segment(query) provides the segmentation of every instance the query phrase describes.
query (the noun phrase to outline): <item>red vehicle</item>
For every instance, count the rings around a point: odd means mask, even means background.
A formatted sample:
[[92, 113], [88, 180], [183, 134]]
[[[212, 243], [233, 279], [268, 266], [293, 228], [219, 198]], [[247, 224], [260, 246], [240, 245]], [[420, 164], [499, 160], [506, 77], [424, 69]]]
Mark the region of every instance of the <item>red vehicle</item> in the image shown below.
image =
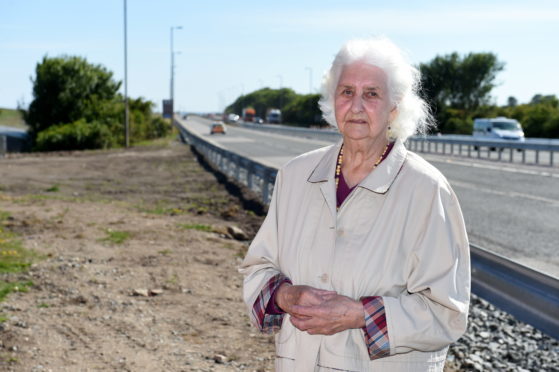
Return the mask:
[[255, 110], [256, 109], [248, 107], [250, 108], [244, 108], [242, 112], [242, 115], [243, 121], [247, 122], [251, 122], [253, 121], [256, 114]]

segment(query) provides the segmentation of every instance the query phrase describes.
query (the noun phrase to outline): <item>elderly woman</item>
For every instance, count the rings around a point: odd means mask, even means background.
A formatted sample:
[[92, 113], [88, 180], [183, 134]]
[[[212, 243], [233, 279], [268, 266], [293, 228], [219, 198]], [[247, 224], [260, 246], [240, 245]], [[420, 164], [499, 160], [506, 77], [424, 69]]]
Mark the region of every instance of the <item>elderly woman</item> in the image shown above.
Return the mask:
[[341, 48], [324, 80], [320, 106], [326, 120], [339, 128], [343, 138], [340, 143], [304, 154], [292, 160], [279, 171], [269, 211], [241, 266], [244, 276], [244, 300], [249, 307], [252, 321], [262, 331], [276, 331], [276, 371], [442, 371], [449, 344], [459, 338], [466, 328], [470, 286], [469, 245], [458, 200], [444, 176], [419, 156], [406, 150], [404, 142], [409, 135], [425, 131], [430, 119], [426, 105], [418, 96], [419, 72], [408, 63], [399, 49], [386, 38], [349, 41]]

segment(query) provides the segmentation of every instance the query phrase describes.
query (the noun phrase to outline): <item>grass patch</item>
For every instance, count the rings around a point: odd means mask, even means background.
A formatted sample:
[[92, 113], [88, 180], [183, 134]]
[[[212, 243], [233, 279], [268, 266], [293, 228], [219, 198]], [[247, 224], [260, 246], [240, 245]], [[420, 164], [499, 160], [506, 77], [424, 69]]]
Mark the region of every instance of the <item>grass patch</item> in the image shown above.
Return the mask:
[[58, 184], [56, 184], [44, 190], [47, 192], [56, 192], [60, 191], [60, 188]]
[[167, 283], [174, 286], [178, 285], [179, 281], [178, 275], [174, 274], [166, 280]]
[[183, 215], [189, 212], [181, 208], [171, 207], [167, 205], [158, 203], [154, 206], [149, 207], [144, 205], [136, 206], [137, 210], [143, 213], [159, 215], [169, 215], [173, 216], [178, 215]]
[[196, 230], [201, 231], [212, 232], [214, 231], [213, 227], [209, 225], [199, 224], [178, 224], [177, 226], [182, 229], [189, 230]]
[[29, 281], [19, 282], [10, 282], [0, 281], [0, 302], [4, 300], [7, 295], [13, 292], [27, 292], [29, 287], [33, 286], [33, 282]]
[[30, 281], [23, 281], [11, 282], [3, 280], [1, 274], [24, 272], [38, 256], [33, 252], [23, 248], [21, 241], [16, 235], [4, 227], [4, 223], [10, 219], [10, 214], [4, 211], [0, 211], [0, 302], [4, 300], [7, 295], [12, 292], [27, 292], [28, 287], [34, 284]]
[[106, 237], [101, 239], [100, 240], [100, 241], [118, 245], [123, 243], [131, 237], [131, 233], [130, 232], [108, 229], [106, 231], [105, 229]]
[[0, 126], [4, 126], [17, 128], [22, 129], [28, 129], [28, 127], [24, 121], [22, 116], [20, 112], [16, 109], [12, 109], [0, 108]]
[[139, 141], [132, 143], [133, 147], [165, 147], [169, 146], [172, 141], [176, 140], [178, 134], [178, 130], [173, 126], [172, 129], [167, 135], [167, 136], [155, 139]]
[[158, 251], [158, 253], [165, 256], [171, 254], [172, 252], [173, 251], [169, 249], [166, 249]]
[[5, 273], [11, 273], [24, 271], [29, 267], [36, 257], [36, 254], [23, 248], [21, 240], [13, 233], [8, 230], [4, 227], [4, 222], [10, 219], [10, 214], [4, 211], [0, 211], [0, 274]]

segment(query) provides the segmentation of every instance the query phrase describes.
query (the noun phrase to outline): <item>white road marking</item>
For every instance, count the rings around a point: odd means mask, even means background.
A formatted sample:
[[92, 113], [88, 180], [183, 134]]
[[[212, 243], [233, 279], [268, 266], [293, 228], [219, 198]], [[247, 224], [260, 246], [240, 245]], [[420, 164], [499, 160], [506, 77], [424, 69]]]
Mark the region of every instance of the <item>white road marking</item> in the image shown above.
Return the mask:
[[418, 154], [421, 156], [426, 158], [433, 162], [449, 163], [449, 164], [465, 166], [476, 168], [507, 172], [514, 173], [532, 175], [547, 177], [559, 178], [559, 173], [538, 170], [536, 169], [514, 168], [510, 166], [488, 164], [482, 163], [478, 163], [470, 161], [454, 159], [441, 159], [434, 156], [429, 156], [426, 154]]
[[515, 197], [519, 197], [531, 200], [542, 202], [549, 203], [553, 206], [559, 207], [559, 200], [542, 197], [535, 195], [528, 194], [511, 191], [501, 191], [493, 189], [482, 188], [478, 185], [466, 182], [449, 180], [452, 186], [455, 186], [496, 195], [515, 198]]

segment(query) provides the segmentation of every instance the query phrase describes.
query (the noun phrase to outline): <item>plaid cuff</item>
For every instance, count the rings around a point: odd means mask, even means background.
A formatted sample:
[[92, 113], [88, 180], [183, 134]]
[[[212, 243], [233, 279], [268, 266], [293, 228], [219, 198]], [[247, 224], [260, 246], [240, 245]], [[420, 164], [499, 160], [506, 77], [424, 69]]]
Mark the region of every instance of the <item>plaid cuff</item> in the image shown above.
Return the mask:
[[280, 329], [285, 313], [279, 309], [273, 304], [271, 310], [280, 310], [278, 311], [268, 311], [270, 300], [274, 300], [275, 293], [281, 284], [286, 283], [292, 283], [287, 277], [280, 273], [267, 280], [268, 281], [263, 287], [252, 308], [251, 320], [256, 327], [262, 332], [271, 333]]
[[390, 355], [390, 348], [386, 318], [385, 310], [383, 300], [381, 296], [375, 296], [371, 297], [365, 297], [361, 298], [365, 314], [365, 327], [362, 328], [364, 333], [365, 339], [369, 354], [370, 359], [372, 360], [384, 357]]

